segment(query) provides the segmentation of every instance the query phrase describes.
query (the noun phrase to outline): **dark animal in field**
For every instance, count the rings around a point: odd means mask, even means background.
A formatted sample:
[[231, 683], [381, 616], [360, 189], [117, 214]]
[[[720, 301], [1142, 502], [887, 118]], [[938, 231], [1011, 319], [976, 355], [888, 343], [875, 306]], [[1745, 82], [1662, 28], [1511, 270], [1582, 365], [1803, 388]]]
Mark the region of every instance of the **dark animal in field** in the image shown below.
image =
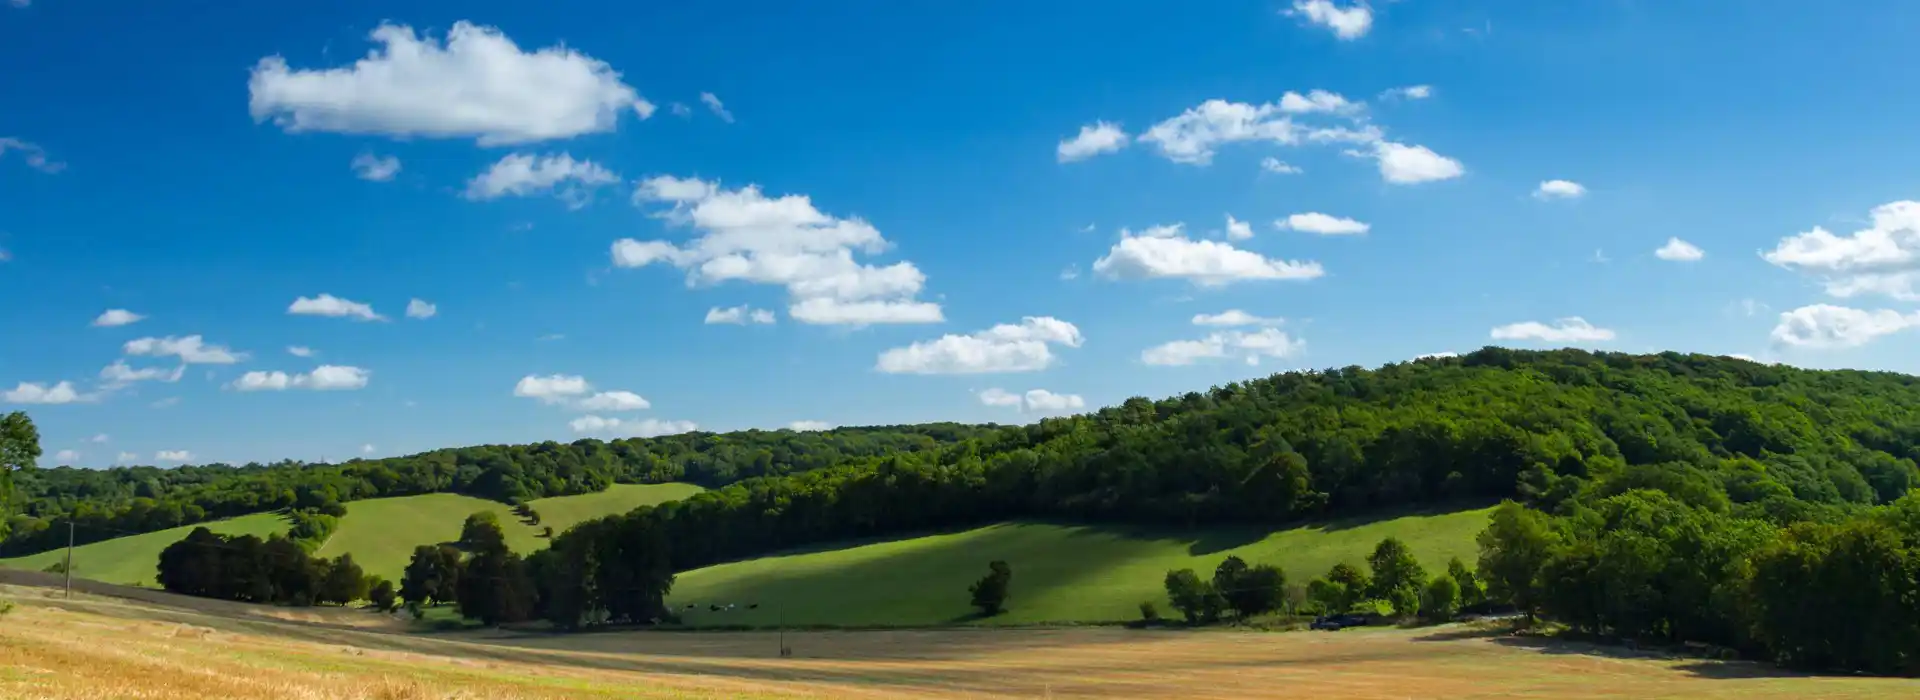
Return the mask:
[[754, 603], [747, 605], [747, 609], [751, 610], [759, 608], [757, 603]]
[[721, 606], [717, 605], [718, 604], [709, 605], [710, 611], [717, 612], [722, 610]]

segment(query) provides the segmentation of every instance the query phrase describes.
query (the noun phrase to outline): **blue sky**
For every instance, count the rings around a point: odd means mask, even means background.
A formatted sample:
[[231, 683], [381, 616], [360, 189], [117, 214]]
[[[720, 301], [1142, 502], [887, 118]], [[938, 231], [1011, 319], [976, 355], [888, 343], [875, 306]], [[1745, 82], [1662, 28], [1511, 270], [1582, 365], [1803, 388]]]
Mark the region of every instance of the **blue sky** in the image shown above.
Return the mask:
[[1736, 354], [1799, 365], [1920, 371], [1912, 346], [1920, 243], [1920, 170], [1914, 170], [1920, 94], [1904, 88], [1920, 6], [1891, 0], [1830, 9], [1789, 2], [1239, 2], [701, 3], [670, 7], [630, 3], [162, 3], [9, 0], [1, 9], [0, 131], [0, 388], [41, 425], [49, 465], [378, 457], [445, 446], [707, 430], [954, 420], [1011, 422], [1300, 368], [1376, 364], [1491, 344]]

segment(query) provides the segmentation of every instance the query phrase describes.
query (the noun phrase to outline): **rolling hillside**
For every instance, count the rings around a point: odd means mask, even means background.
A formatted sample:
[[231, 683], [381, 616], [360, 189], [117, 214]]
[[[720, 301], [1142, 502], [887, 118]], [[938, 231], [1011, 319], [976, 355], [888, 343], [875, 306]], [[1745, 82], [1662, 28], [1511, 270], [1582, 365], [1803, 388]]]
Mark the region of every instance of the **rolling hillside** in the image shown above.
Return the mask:
[[[1052, 622], [1107, 622], [1139, 619], [1139, 602], [1153, 600], [1165, 616], [1175, 616], [1164, 596], [1162, 580], [1167, 570], [1192, 567], [1206, 577], [1226, 555], [1282, 566], [1290, 582], [1303, 583], [1343, 561], [1359, 565], [1379, 540], [1390, 535], [1408, 542], [1430, 572], [1443, 571], [1450, 556], [1472, 562], [1476, 554], [1475, 535], [1486, 526], [1488, 509], [1406, 515], [1384, 519], [1339, 521], [1273, 532], [1227, 528], [1204, 529], [1199, 532], [1026, 522], [1006, 523], [953, 533], [879, 542], [844, 548], [779, 555], [708, 567], [680, 574], [668, 601], [689, 625], [795, 625], [906, 626], [950, 623], [969, 619], [967, 586], [986, 572], [989, 560], [1005, 559], [1014, 571], [1009, 611], [986, 622], [995, 625]], [[739, 604], [734, 611], [711, 612], [707, 604]]]
[[[547, 545], [538, 528], [524, 524], [505, 504], [461, 495], [441, 493], [350, 502], [338, 529], [315, 554], [331, 557], [350, 552], [365, 571], [397, 581], [415, 546], [457, 540], [464, 518], [483, 509], [496, 512], [511, 545], [518, 552], [533, 552]], [[194, 525], [95, 542], [74, 549], [74, 575], [109, 583], [153, 585], [159, 552], [198, 526]], [[643, 485], [615, 484], [604, 492], [530, 501], [533, 508], [557, 531], [583, 520], [623, 512], [641, 505], [655, 504], [697, 493], [700, 487], [684, 484]], [[278, 513], [263, 513], [204, 524], [217, 533], [262, 535], [286, 532], [289, 523]], [[65, 558], [64, 548], [14, 559], [0, 559], [0, 566], [38, 571]]]

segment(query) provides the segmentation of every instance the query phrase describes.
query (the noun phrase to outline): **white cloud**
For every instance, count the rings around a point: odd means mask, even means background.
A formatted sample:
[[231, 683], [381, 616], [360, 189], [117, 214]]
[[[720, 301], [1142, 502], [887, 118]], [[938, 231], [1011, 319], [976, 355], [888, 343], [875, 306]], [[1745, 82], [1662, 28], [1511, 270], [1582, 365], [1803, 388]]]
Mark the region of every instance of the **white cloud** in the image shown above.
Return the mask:
[[313, 315], [331, 317], [348, 317], [365, 321], [384, 320], [384, 317], [375, 312], [370, 305], [336, 297], [323, 292], [315, 298], [299, 297], [287, 308], [287, 313], [294, 315]]
[[206, 344], [199, 334], [181, 337], [170, 336], [161, 338], [147, 337], [129, 341], [123, 345], [123, 352], [128, 355], [157, 357], [176, 356], [183, 362], [189, 364], [233, 364], [244, 358], [245, 354], [232, 352], [224, 346]]
[[1456, 178], [1464, 174], [1465, 169], [1459, 161], [1440, 155], [1424, 146], [1403, 144], [1385, 141], [1374, 142], [1371, 153], [1360, 151], [1349, 151], [1350, 154], [1374, 158], [1385, 181], [1394, 184], [1412, 184]]
[[1081, 409], [1086, 405], [1082, 396], [1073, 394], [1058, 394], [1042, 389], [1034, 389], [1027, 391], [1023, 398], [1026, 410], [1038, 412], [1057, 412]]
[[141, 458], [136, 453], [130, 452], [119, 452], [116, 458], [116, 462], [121, 463], [131, 463]]
[[101, 370], [99, 376], [107, 388], [118, 388], [138, 381], [157, 380], [168, 382], [178, 381], [183, 375], [186, 368], [185, 364], [179, 365], [171, 371], [156, 367], [134, 369], [123, 360], [117, 360]]
[[183, 450], [162, 450], [155, 453], [154, 460], [164, 462], [171, 462], [184, 463], [194, 458], [189, 451]]
[[591, 411], [618, 412], [643, 410], [650, 407], [650, 402], [635, 393], [627, 391], [608, 391], [597, 393], [576, 403], [576, 407], [581, 410]]
[[1706, 256], [1701, 249], [1694, 245], [1676, 237], [1671, 237], [1666, 244], [1655, 251], [1655, 256], [1662, 260], [1681, 262], [1688, 262], [1697, 261]]
[[1305, 95], [1290, 91], [1284, 93], [1279, 105], [1281, 111], [1294, 114], [1325, 113], [1349, 113], [1360, 110], [1364, 105], [1348, 101], [1343, 95], [1315, 88]]
[[69, 449], [64, 449], [59, 451], [55, 455], [55, 459], [62, 465], [70, 465], [81, 458], [81, 454], [77, 451]]
[[115, 327], [128, 325], [143, 320], [146, 316], [123, 309], [109, 309], [97, 317], [90, 325], [97, 327]]
[[409, 318], [420, 319], [426, 319], [431, 318], [437, 314], [437, 305], [417, 298], [412, 298], [409, 302], [404, 314]]
[[732, 123], [735, 121], [734, 117], [725, 107], [721, 100], [714, 94], [710, 92], [702, 92], [699, 97], [701, 102], [713, 113], [727, 123]]
[[1584, 196], [1587, 191], [1584, 186], [1576, 182], [1559, 179], [1540, 182], [1532, 195], [1534, 198], [1543, 200], [1562, 199], [1576, 199]]
[[570, 421], [569, 425], [575, 433], [605, 435], [612, 437], [654, 437], [692, 432], [698, 430], [698, 425], [690, 421], [661, 420], [652, 418], [642, 419], [630, 419], [608, 418], [595, 415], [587, 415]]
[[1138, 140], [1155, 145], [1163, 156], [1176, 162], [1197, 165], [1209, 164], [1217, 148], [1225, 144], [1249, 141], [1264, 141], [1289, 145], [1299, 143], [1302, 137], [1300, 128], [1283, 114], [1281, 107], [1276, 104], [1257, 105], [1212, 99], [1152, 126]]
[[810, 432], [831, 430], [833, 426], [829, 423], [823, 421], [809, 420], [799, 420], [788, 423], [788, 429], [800, 432]]
[[371, 444], [363, 444], [360, 449], [363, 454], [371, 454], [376, 451], [376, 447]]
[[8, 151], [16, 151], [22, 154], [25, 164], [29, 167], [42, 172], [51, 174], [60, 172], [66, 167], [65, 163], [52, 160], [43, 148], [35, 144], [17, 138], [5, 137], [0, 137], [0, 157], [4, 157]]
[[17, 404], [30, 404], [53, 405], [90, 401], [95, 397], [80, 394], [69, 381], [61, 381], [51, 386], [40, 383], [22, 382], [13, 389], [0, 394], [7, 402]]
[[621, 113], [631, 109], [644, 119], [655, 110], [606, 63], [560, 45], [525, 53], [499, 30], [462, 21], [454, 24], [443, 44], [434, 38], [417, 36], [410, 27], [383, 23], [371, 32], [371, 40], [382, 45], [349, 67], [309, 70], [293, 70], [281, 56], [264, 57], [255, 65], [249, 81], [250, 111], [256, 121], [272, 120], [288, 132], [314, 131], [430, 138], [476, 138], [482, 146], [533, 142], [614, 130]]
[[286, 349], [289, 354], [299, 357], [306, 358], [312, 357], [317, 353], [313, 349], [303, 346], [288, 346]]
[[1846, 236], [1835, 235], [1820, 227], [1782, 239], [1774, 249], [1763, 254], [1763, 258], [1774, 265], [1822, 278], [1828, 294], [1842, 298], [1865, 294], [1878, 294], [1905, 301], [1920, 300], [1913, 283], [1920, 280], [1920, 201], [1896, 201], [1872, 209], [1869, 226]]
[[102, 434], [97, 434], [87, 440], [89, 442], [99, 444], [108, 442], [110, 438], [107, 434], [101, 433]]
[[761, 324], [773, 324], [776, 320], [773, 312], [761, 309], [754, 309], [746, 305], [725, 308], [714, 307], [707, 312], [704, 322], [708, 324], [730, 324], [743, 325], [748, 323]]
[[1384, 99], [1394, 99], [1415, 100], [1430, 98], [1433, 91], [1431, 85], [1416, 85], [1392, 88], [1382, 92], [1380, 96]]
[[1077, 348], [1084, 342], [1080, 332], [1073, 324], [1050, 317], [1025, 317], [1019, 325], [1003, 324], [969, 335], [947, 334], [936, 340], [917, 342], [905, 347], [889, 349], [879, 355], [876, 370], [887, 373], [932, 374], [965, 374], [1036, 371], [1050, 367], [1057, 360], [1049, 347], [1054, 344]]
[[249, 371], [230, 384], [232, 388], [239, 391], [278, 391], [293, 388], [321, 391], [336, 390], [356, 390], [369, 385], [371, 371], [353, 366], [321, 365], [308, 373], [292, 374], [280, 371]]
[[370, 153], [361, 153], [352, 160], [350, 166], [360, 179], [378, 182], [384, 182], [392, 180], [402, 168], [400, 160], [394, 156], [376, 156]]
[[1494, 340], [1531, 340], [1545, 342], [1598, 342], [1614, 340], [1615, 334], [1614, 330], [1596, 327], [1579, 316], [1558, 319], [1551, 325], [1533, 321], [1517, 323], [1496, 327], [1489, 333]]
[[1877, 338], [1920, 325], [1920, 312], [1904, 314], [1886, 309], [1870, 311], [1817, 303], [1781, 313], [1777, 325], [1770, 334], [1772, 341], [1783, 345], [1816, 349], [1839, 349], [1861, 346]]
[[1264, 326], [1279, 325], [1284, 319], [1259, 317], [1238, 309], [1232, 309], [1218, 314], [1197, 314], [1191, 320], [1193, 324], [1203, 326]]
[[643, 181], [634, 196], [637, 202], [670, 202], [674, 207], [662, 216], [672, 222], [690, 225], [703, 234], [681, 247], [664, 241], [619, 240], [612, 245], [612, 258], [619, 267], [639, 267], [662, 261], [686, 270], [689, 285], [714, 284], [732, 280], [785, 286], [790, 296], [790, 316], [803, 323], [854, 325], [934, 322], [942, 320], [938, 304], [914, 300], [926, 281], [924, 275], [911, 261], [878, 266], [855, 261], [856, 251], [870, 256], [890, 247], [877, 229], [862, 219], [834, 217], [817, 210], [807, 196], [794, 194], [769, 199], [755, 185], [729, 191], [707, 181], [662, 176]]
[[1252, 238], [1254, 234], [1251, 227], [1248, 223], [1236, 219], [1230, 214], [1227, 215], [1226, 233], [1229, 240], [1244, 240]]
[[1001, 407], [1019, 407], [1022, 403], [1022, 397], [1018, 394], [1012, 393], [999, 388], [989, 388], [976, 394], [983, 405]]
[[686, 104], [679, 102], [674, 102], [670, 104], [670, 110], [673, 115], [684, 118], [690, 118], [692, 114], [692, 109]]
[[469, 200], [482, 201], [507, 196], [517, 197], [552, 193], [572, 208], [580, 208], [590, 203], [594, 188], [620, 181], [619, 176], [591, 160], [575, 160], [567, 153], [537, 157], [527, 153], [514, 153], [505, 156], [468, 182], [464, 195]]
[[1273, 157], [1266, 157], [1262, 159], [1260, 164], [1262, 169], [1267, 172], [1279, 174], [1298, 174], [1304, 172], [1304, 170]]
[[1104, 121], [1099, 121], [1092, 125], [1083, 126], [1075, 137], [1061, 140], [1057, 146], [1057, 161], [1063, 163], [1078, 161], [1098, 155], [1118, 151], [1125, 147], [1128, 141], [1128, 135], [1116, 124]]
[[1305, 347], [1304, 341], [1292, 338], [1283, 331], [1270, 327], [1251, 332], [1232, 330], [1216, 332], [1197, 340], [1179, 340], [1148, 348], [1141, 353], [1141, 359], [1145, 364], [1164, 366], [1182, 366], [1209, 359], [1240, 358], [1250, 365], [1257, 365], [1263, 357], [1284, 358], [1294, 355]]
[[513, 392], [516, 397], [533, 398], [546, 403], [561, 403], [591, 391], [591, 387], [583, 376], [554, 374], [545, 376], [527, 375], [517, 382]]
[[1302, 17], [1311, 23], [1329, 28], [1339, 40], [1355, 40], [1367, 34], [1372, 25], [1373, 19], [1371, 9], [1363, 2], [1344, 7], [1331, 0], [1295, 0], [1290, 14]]
[[1291, 214], [1274, 222], [1276, 228], [1284, 230], [1293, 230], [1322, 235], [1342, 235], [1365, 234], [1370, 230], [1370, 225], [1353, 219], [1333, 216], [1316, 212]]
[[1179, 224], [1152, 228], [1137, 235], [1123, 229], [1121, 240], [1093, 264], [1093, 271], [1114, 279], [1181, 278], [1202, 286], [1218, 286], [1238, 281], [1279, 279], [1286, 280], [1305, 280], [1319, 277], [1325, 274], [1319, 263], [1271, 259], [1220, 241], [1195, 240], [1185, 236]]

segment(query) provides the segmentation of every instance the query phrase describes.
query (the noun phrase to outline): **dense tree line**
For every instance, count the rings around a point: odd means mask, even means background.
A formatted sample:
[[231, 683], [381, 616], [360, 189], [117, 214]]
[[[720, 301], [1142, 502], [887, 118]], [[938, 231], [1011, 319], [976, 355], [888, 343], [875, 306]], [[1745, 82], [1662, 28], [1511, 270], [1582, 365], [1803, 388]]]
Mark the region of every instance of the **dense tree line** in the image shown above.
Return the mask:
[[[1571, 350], [1532, 352], [1488, 348], [1462, 357], [1284, 374], [1161, 400], [1134, 399], [1100, 411], [984, 433], [938, 449], [896, 455], [776, 478], [759, 478], [575, 528], [555, 539], [554, 566], [535, 566], [537, 588], [564, 588], [572, 609], [555, 612], [564, 623], [603, 609], [613, 580], [655, 599], [670, 588], [670, 573], [814, 542], [971, 525], [1020, 516], [1190, 525], [1223, 522], [1283, 523], [1328, 514], [1455, 499], [1514, 497], [1543, 509], [1641, 488], [1659, 488], [1687, 501], [1773, 524], [1837, 518], [1898, 496], [1920, 481], [1920, 378], [1886, 373], [1805, 370], [1704, 355], [1632, 355]], [[1383, 592], [1334, 576], [1325, 585], [1345, 585], [1355, 604], [1378, 592], [1391, 608], [1415, 609], [1439, 593], [1423, 578]], [[544, 570], [602, 581], [599, 589], [541, 577]], [[605, 620], [646, 620], [616, 613]]]
[[[291, 461], [268, 464], [185, 466], [168, 470], [154, 467], [20, 469], [34, 465], [24, 452], [0, 452], [9, 465], [0, 476], [14, 477], [16, 512], [1, 527], [12, 526], [0, 544], [0, 556], [17, 556], [65, 545], [66, 530], [52, 525], [69, 517], [79, 523], [82, 543], [126, 533], [139, 533], [271, 510], [314, 510], [337, 517], [345, 513], [338, 504], [358, 499], [452, 492], [515, 503], [520, 500], [601, 491], [613, 483], [690, 482], [713, 488], [746, 478], [780, 476], [873, 457], [928, 450], [988, 431], [993, 427], [943, 423], [809, 432], [752, 430], [725, 434], [695, 433], [654, 438], [506, 446], [494, 445], [447, 449], [401, 457], [321, 465]], [[7, 431], [32, 429], [24, 414], [8, 416]], [[7, 440], [4, 445], [31, 444], [38, 456], [37, 434], [31, 441]]]
[[374, 590], [383, 588], [391, 592], [391, 583], [364, 573], [348, 553], [332, 559], [309, 556], [301, 544], [276, 534], [264, 540], [252, 535], [227, 536], [199, 527], [160, 552], [157, 580], [168, 591], [190, 595], [241, 601], [304, 606], [326, 603], [342, 605], [369, 598]]

